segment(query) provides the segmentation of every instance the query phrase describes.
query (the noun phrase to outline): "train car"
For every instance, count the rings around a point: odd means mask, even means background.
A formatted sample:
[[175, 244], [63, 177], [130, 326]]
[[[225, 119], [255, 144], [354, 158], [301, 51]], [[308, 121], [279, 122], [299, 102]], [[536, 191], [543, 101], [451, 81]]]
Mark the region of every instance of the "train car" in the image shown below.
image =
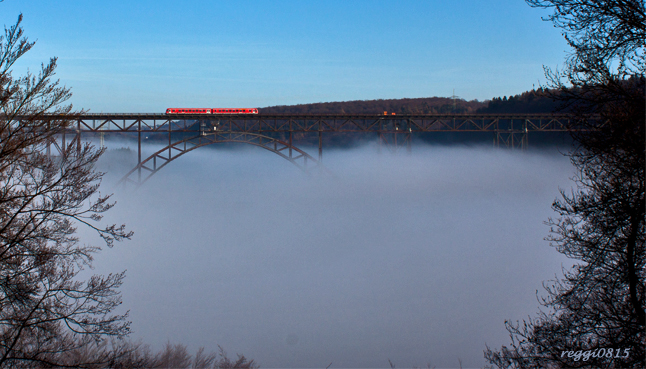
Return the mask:
[[166, 110], [166, 114], [258, 114], [258, 108], [215, 108], [211, 109], [207, 108], [169, 108]]
[[215, 108], [211, 109], [211, 114], [258, 114], [258, 109], [256, 108]]
[[169, 108], [166, 110], [166, 114], [211, 114], [211, 109], [203, 108]]

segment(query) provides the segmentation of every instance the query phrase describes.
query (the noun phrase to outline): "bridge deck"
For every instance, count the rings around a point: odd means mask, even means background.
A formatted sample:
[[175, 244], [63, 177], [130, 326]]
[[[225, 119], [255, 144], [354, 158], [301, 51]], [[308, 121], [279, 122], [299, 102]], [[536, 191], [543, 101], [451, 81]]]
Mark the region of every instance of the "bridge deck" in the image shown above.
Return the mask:
[[[231, 142], [251, 144], [268, 150], [286, 159], [305, 171], [315, 168], [322, 168], [323, 140], [324, 133], [365, 133], [378, 135], [380, 147], [385, 146], [395, 151], [403, 147], [410, 151], [413, 134], [423, 132], [488, 132], [495, 133], [493, 145], [524, 149], [528, 146], [528, 132], [552, 132], [567, 131], [574, 118], [563, 114], [450, 114], [406, 115], [369, 115], [355, 114], [333, 115], [270, 115], [260, 114], [256, 115], [152, 114], [133, 113], [129, 114], [85, 114], [78, 116], [68, 129], [60, 132], [60, 141], [50, 142], [60, 154], [73, 148], [80, 149], [83, 134], [86, 138], [100, 136], [102, 146], [104, 137], [109, 134], [135, 137], [137, 141], [137, 166], [122, 178], [122, 182], [140, 185], [166, 165], [183, 155], [200, 147], [218, 143]], [[296, 137], [311, 136], [312, 133], [318, 136], [318, 159], [295, 145]], [[141, 143], [153, 135], [160, 146], [157, 151], [147, 157], [143, 156]], [[54, 116], [44, 116], [43, 121], [62, 118]], [[46, 151], [51, 152], [49, 143]]]
[[201, 131], [205, 129], [227, 132], [400, 132], [426, 132], [449, 131], [477, 132], [524, 131], [566, 131], [572, 119], [570, 115], [560, 114], [455, 114], [367, 115], [363, 114], [317, 115], [313, 114], [295, 115], [290, 114], [280, 115], [274, 114], [242, 115], [166, 114], [152, 113], [100, 114], [82, 114], [71, 130], [94, 132], [154, 132]]

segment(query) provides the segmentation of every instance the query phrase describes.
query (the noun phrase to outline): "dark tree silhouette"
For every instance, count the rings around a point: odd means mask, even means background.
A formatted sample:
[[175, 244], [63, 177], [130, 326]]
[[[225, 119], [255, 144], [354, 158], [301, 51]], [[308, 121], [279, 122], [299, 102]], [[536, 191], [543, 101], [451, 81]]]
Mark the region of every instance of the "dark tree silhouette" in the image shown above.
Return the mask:
[[579, 172], [575, 177], [576, 189], [554, 202], [553, 207], [560, 217], [547, 221], [551, 228], [550, 242], [559, 252], [578, 261], [572, 268], [564, 270], [564, 277], [546, 285], [546, 295], [540, 302], [546, 309], [535, 318], [518, 324], [506, 323], [512, 342], [510, 347], [485, 351], [485, 359], [500, 368], [616, 367], [644, 368], [646, 339], [645, 308], [646, 278], [644, 169], [645, 165], [645, 58], [646, 20], [643, 0], [613, 1], [585, 0], [526, 0], [534, 7], [554, 8], [554, 14], [547, 19], [561, 29], [574, 52], [568, 57], [563, 72], [545, 70], [551, 86], [547, 91], [577, 118], [571, 128], [577, 145], [569, 157]]
[[70, 105], [64, 105], [71, 95], [69, 89], [52, 80], [56, 66], [56, 58], [43, 65], [38, 75], [12, 76], [13, 64], [34, 45], [23, 36], [22, 14], [15, 25], [7, 29], [0, 39], [0, 367], [47, 367], [56, 366], [83, 367], [99, 360], [107, 360], [108, 355], [83, 359], [78, 353], [85, 347], [96, 344], [106, 337], [122, 337], [130, 331], [126, 316], [111, 313], [121, 302], [118, 289], [124, 277], [123, 272], [106, 276], [95, 275], [84, 281], [76, 280], [80, 270], [91, 266], [93, 255], [100, 248], [80, 244], [75, 232], [79, 223], [95, 229], [108, 246], [133, 234], [121, 226], [111, 225], [101, 228], [97, 225], [103, 214], [113, 206], [108, 196], [99, 196], [98, 191], [102, 174], [94, 171], [94, 165], [102, 152], [89, 145], [79, 146], [72, 144], [59, 156], [47, 156], [46, 149], [56, 133], [68, 126], [75, 116]]

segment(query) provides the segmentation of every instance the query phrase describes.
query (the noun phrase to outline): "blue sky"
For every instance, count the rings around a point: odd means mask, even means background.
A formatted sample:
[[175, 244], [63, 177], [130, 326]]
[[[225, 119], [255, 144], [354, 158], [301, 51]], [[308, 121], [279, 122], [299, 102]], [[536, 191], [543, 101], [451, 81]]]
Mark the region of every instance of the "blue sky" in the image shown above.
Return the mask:
[[457, 95], [466, 99], [484, 99], [523, 92], [544, 81], [543, 66], [557, 67], [565, 58], [567, 47], [558, 29], [540, 19], [548, 12], [531, 8], [520, 0], [482, 1], [476, 0], [434, 1], [172, 1], [43, 1], [5, 0], [0, 6], [2, 21], [7, 26], [14, 23], [19, 13], [24, 15], [25, 34], [38, 44], [15, 68], [16, 75], [28, 68], [35, 70], [52, 56], [58, 56], [58, 79], [72, 89], [74, 106], [96, 112], [161, 112], [170, 107], [251, 107], [348, 100], [429, 97]]

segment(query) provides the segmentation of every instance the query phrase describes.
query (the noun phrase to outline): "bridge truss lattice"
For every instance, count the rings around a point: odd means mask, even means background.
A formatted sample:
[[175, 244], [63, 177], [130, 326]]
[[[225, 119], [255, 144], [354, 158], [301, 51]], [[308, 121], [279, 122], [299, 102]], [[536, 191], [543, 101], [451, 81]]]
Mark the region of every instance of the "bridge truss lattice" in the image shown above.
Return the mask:
[[[490, 132], [494, 134], [493, 142], [495, 146], [516, 149], [525, 149], [528, 145], [528, 134], [532, 132], [565, 132], [573, 124], [571, 116], [554, 114], [448, 114], [414, 115], [219, 115], [186, 114], [178, 115], [155, 114], [83, 114], [75, 121], [73, 126], [60, 134], [60, 145], [54, 141], [54, 146], [60, 151], [65, 150], [68, 140], [74, 140], [80, 145], [81, 140], [99, 137], [101, 141], [107, 136], [137, 140], [138, 152], [137, 165], [121, 181], [140, 185], [162, 168], [175, 159], [197, 148], [217, 143], [234, 142], [254, 145], [276, 153], [306, 172], [315, 167], [321, 167], [323, 152], [323, 135], [343, 133], [367, 134], [376, 136], [381, 147], [394, 151], [405, 148], [410, 151], [414, 134], [440, 132]], [[142, 142], [163, 142], [162, 148], [147, 157], [142, 157]], [[296, 145], [296, 141], [302, 147], [318, 147], [317, 159]]]

